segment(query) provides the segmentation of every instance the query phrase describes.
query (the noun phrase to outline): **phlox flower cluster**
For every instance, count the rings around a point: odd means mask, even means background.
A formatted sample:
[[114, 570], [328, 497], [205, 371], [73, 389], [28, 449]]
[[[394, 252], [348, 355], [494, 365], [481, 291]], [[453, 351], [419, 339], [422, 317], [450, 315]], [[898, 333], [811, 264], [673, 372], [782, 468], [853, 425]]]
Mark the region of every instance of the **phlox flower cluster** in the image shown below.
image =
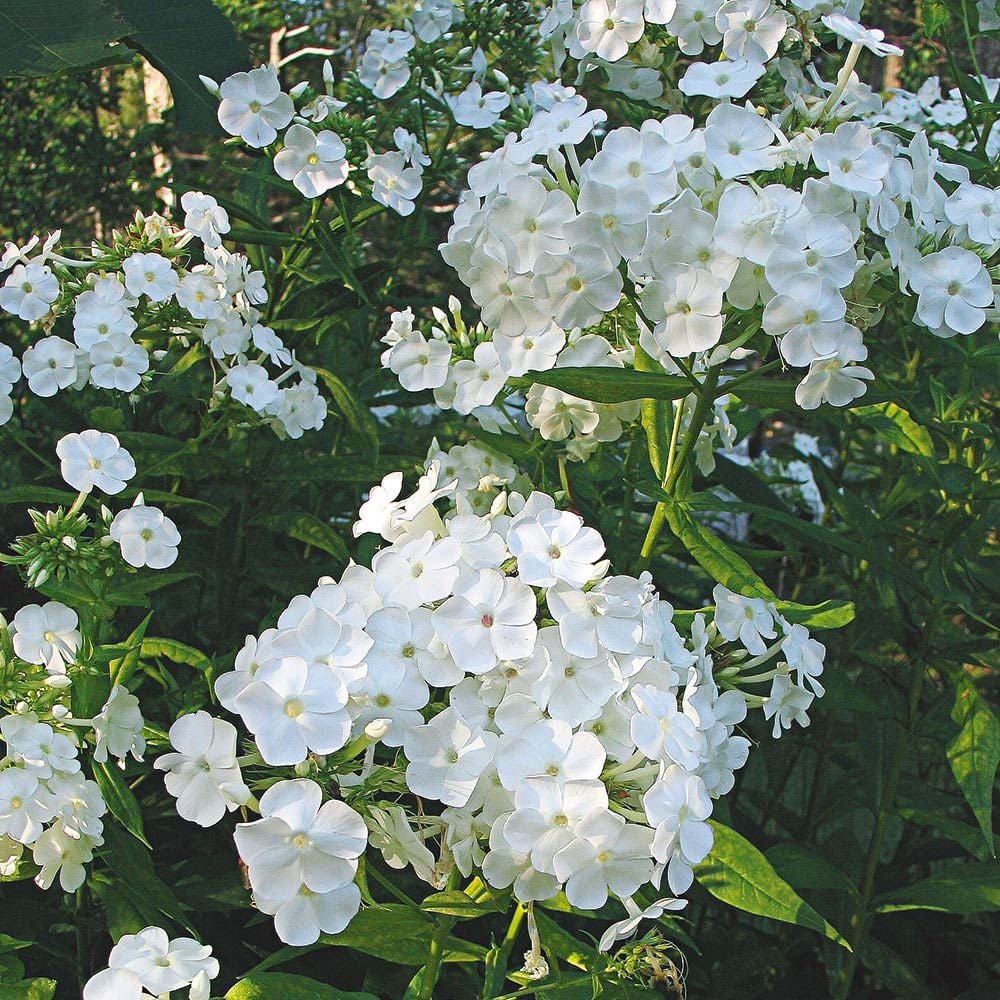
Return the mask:
[[[0, 273], [8, 272], [0, 291], [0, 308], [27, 322], [41, 324], [43, 334], [18, 359], [7, 345], [0, 345], [0, 424], [13, 414], [12, 392], [22, 376], [30, 392], [46, 399], [63, 390], [91, 387], [131, 394], [155, 388], [154, 378], [167, 377], [196, 339], [224, 373], [214, 388], [216, 398], [230, 397], [287, 436], [300, 437], [304, 431], [321, 427], [327, 406], [317, 390], [315, 372], [298, 363], [273, 330], [261, 323], [260, 307], [268, 300], [262, 272], [253, 270], [246, 256], [223, 247], [221, 238], [231, 230], [227, 213], [210, 195], [189, 191], [181, 197], [185, 228], [178, 227], [156, 215], [140, 216], [107, 247], [94, 244], [89, 254], [73, 260], [59, 251], [57, 231], [40, 244], [36, 236], [22, 248], [9, 242], [0, 262]], [[200, 243], [204, 263], [189, 264], [191, 243]]]
[[[394, 315], [383, 360], [406, 388], [433, 389], [438, 405], [486, 416], [511, 393], [510, 378], [569, 365], [631, 365], [638, 346], [671, 374], [704, 369], [773, 353], [782, 365], [801, 371], [795, 399], [801, 407], [846, 406], [864, 394], [872, 378], [864, 335], [881, 317], [886, 286], [893, 284], [915, 301], [914, 322], [941, 337], [972, 334], [997, 317], [995, 275], [988, 266], [998, 241], [996, 191], [970, 182], [966, 167], [943, 160], [922, 131], [907, 141], [880, 124], [881, 99], [858, 81], [851, 68], [863, 48], [882, 56], [896, 49], [846, 15], [857, 5], [775, 4], [765, 0], [729, 0], [725, 3], [557, 3], [568, 53], [582, 59], [593, 39], [628, 39], [647, 22], [666, 25], [685, 56], [721, 45], [719, 67], [737, 76], [752, 58], [755, 79], [766, 73], [783, 83], [788, 103], [774, 115], [742, 99], [750, 90], [708, 92], [680, 83], [681, 92], [721, 98], [701, 121], [680, 112], [602, 133], [605, 113], [562, 84], [534, 85], [531, 120], [472, 168], [442, 252], [480, 311], [481, 324], [469, 332], [459, 319], [419, 332], [407, 311]], [[570, 440], [570, 455], [617, 436], [629, 412], [588, 403], [536, 382], [527, 392], [527, 420], [549, 440]], [[806, 72], [780, 48], [801, 42], [806, 22], [810, 31], [831, 31], [851, 46], [837, 84], [826, 85], [811, 64]], [[618, 58], [616, 46], [600, 58]]]
[[[632, 933], [643, 910], [632, 898], [647, 884], [670, 889], [657, 909], [676, 908], [712, 845], [712, 802], [731, 789], [751, 743], [737, 731], [751, 705], [762, 708], [777, 736], [794, 721], [806, 726], [825, 652], [804, 627], [787, 623], [773, 604], [717, 588], [715, 622], [697, 614], [689, 635], [682, 635], [648, 576], [611, 575], [602, 536], [546, 493], [514, 490], [515, 471], [508, 461], [473, 443], [432, 453], [414, 494], [403, 495], [403, 474], [388, 474], [363, 503], [353, 532], [378, 534], [385, 541], [368, 568], [351, 564], [339, 580], [324, 577], [310, 594], [295, 596], [271, 628], [247, 640], [232, 670], [216, 679], [217, 699], [250, 731], [256, 752], [236, 760], [236, 728], [203, 712], [177, 720], [169, 735], [176, 751], [157, 760], [183, 817], [207, 827], [241, 804], [261, 815], [237, 826], [235, 837], [259, 909], [273, 916], [281, 940], [300, 945], [345, 928], [362, 904], [354, 876], [369, 842], [393, 868], [411, 866], [420, 878], [440, 888], [454, 869], [531, 903], [564, 891], [571, 904], [591, 911], [617, 897], [631, 914], [606, 940]], [[772, 679], [769, 696], [742, 693], [744, 671], [749, 685]], [[267, 788], [258, 803], [249, 790], [257, 779], [240, 768], [262, 775]], [[764, 675], [752, 673], [759, 664], [778, 659]]]

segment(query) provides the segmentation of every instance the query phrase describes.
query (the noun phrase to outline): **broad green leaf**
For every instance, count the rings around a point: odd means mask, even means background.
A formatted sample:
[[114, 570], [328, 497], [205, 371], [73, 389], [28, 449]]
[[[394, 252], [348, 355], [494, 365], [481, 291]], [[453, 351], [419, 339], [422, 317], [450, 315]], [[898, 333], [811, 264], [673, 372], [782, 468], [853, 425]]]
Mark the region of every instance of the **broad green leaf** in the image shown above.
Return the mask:
[[[717, 582], [738, 594], [749, 597], [760, 597], [770, 600], [774, 599], [774, 593], [755, 572], [750, 565], [709, 528], [702, 524], [693, 517], [687, 505], [671, 501], [667, 498], [666, 517], [671, 530], [699, 565]], [[661, 491], [656, 491], [660, 499], [666, 498], [666, 494]]]
[[141, 650], [141, 658], [164, 658], [176, 663], [190, 666], [200, 671], [206, 671], [211, 668], [212, 663], [208, 656], [194, 648], [176, 640], [165, 638], [148, 638], [143, 640]]
[[54, 995], [57, 984], [55, 980], [44, 978], [34, 978], [17, 983], [0, 984], [0, 1000], [50, 1000]]
[[855, 619], [855, 607], [852, 601], [830, 599], [819, 604], [809, 606], [787, 601], [774, 601], [775, 607], [789, 622], [806, 626], [811, 630], [820, 630], [841, 628]]
[[284, 232], [246, 227], [232, 227], [227, 237], [241, 244], [246, 244], [268, 246], [292, 246], [298, 244], [301, 239], [298, 235]]
[[288, 511], [272, 516], [268, 521], [268, 525], [296, 540], [323, 550], [345, 563], [349, 560], [350, 554], [345, 543], [336, 530], [328, 523], [308, 512]]
[[17, 939], [6, 934], [0, 933], [0, 955], [3, 955], [32, 946], [35, 942]]
[[425, 912], [455, 917], [462, 920], [474, 919], [490, 913], [497, 913], [501, 908], [488, 897], [483, 901], [474, 900], [466, 892], [459, 890], [449, 890], [432, 894], [424, 899], [420, 905], [420, 909]]
[[902, 808], [897, 811], [901, 817], [909, 822], [935, 830], [941, 836], [959, 844], [974, 857], [981, 861], [986, 860], [990, 855], [980, 827], [951, 818], [942, 812], [906, 808]]
[[876, 912], [885, 913], [917, 909], [963, 914], [968, 914], [1000, 910], [1000, 861], [990, 860], [981, 862], [967, 862], [943, 868], [926, 879], [882, 895], [876, 898], [873, 905]]
[[93, 775], [109, 810], [128, 832], [148, 848], [153, 849], [145, 835], [141, 811], [135, 796], [125, 781], [120, 770], [109, 762], [101, 763], [93, 760]]
[[606, 367], [568, 367], [539, 372], [531, 372], [519, 379], [512, 380], [514, 384], [526, 386], [537, 383], [553, 387], [579, 398], [604, 403], [617, 403], [646, 399], [672, 400], [684, 398], [692, 391], [692, 384], [683, 377]]
[[310, 978], [300, 975], [267, 972], [251, 974], [237, 983], [225, 994], [225, 1000], [378, 1000], [372, 994], [344, 991]]
[[[647, 448], [649, 459], [655, 474], [660, 481], [664, 479], [674, 407], [673, 401], [657, 399], [643, 399], [641, 403], [640, 420], [647, 439]], [[654, 373], [662, 376], [663, 370], [659, 362], [649, 356], [640, 345], [635, 345], [635, 370], [647, 373]]]
[[247, 47], [238, 37], [232, 24], [210, 0], [174, 0], [151, 7], [148, 0], [108, 0], [134, 26], [125, 39], [126, 44], [138, 51], [166, 76], [173, 96], [176, 125], [181, 131], [218, 133], [217, 102], [199, 80], [199, 73], [221, 80], [236, 72], [250, 69], [250, 56]]
[[[400, 904], [387, 904], [363, 909], [340, 934], [321, 936], [322, 944], [347, 947], [402, 965], [420, 966], [426, 962], [434, 925], [416, 910]], [[445, 962], [481, 962], [486, 954], [486, 949], [480, 945], [450, 936], [445, 941]]]
[[52, 75], [64, 71], [120, 59], [128, 50], [110, 50], [107, 43], [120, 39], [133, 29], [115, 5], [98, 0], [74, 0], [73, 4], [60, 0], [20, 0], [15, 3], [4, 3], [0, 11], [0, 77], [20, 76], [31, 77]]
[[151, 853], [130, 835], [125, 834], [112, 824], [106, 824], [104, 831], [105, 843], [103, 849], [113, 886], [120, 888], [132, 906], [147, 924], [162, 924], [163, 915], [193, 933], [183, 907], [167, 884], [155, 874]]
[[974, 813], [980, 825], [991, 855], [996, 857], [992, 819], [993, 788], [1000, 759], [1000, 726], [996, 717], [969, 681], [962, 679], [958, 687], [952, 717], [961, 727], [959, 734], [948, 748], [947, 755], [957, 782]]
[[77, 495], [72, 492], [43, 486], [17, 485], [0, 490], [0, 505], [28, 504], [39, 505], [71, 505], [75, 500]]
[[695, 868], [695, 875], [700, 884], [716, 898], [746, 912], [814, 930], [849, 950], [850, 946], [841, 934], [796, 893], [788, 883], [781, 878], [763, 854], [747, 840], [733, 830], [714, 821], [709, 821], [714, 833], [713, 847], [706, 860]]
[[856, 890], [846, 875], [827, 860], [806, 847], [789, 843], [781, 843], [767, 850], [765, 856], [774, 867], [778, 874], [796, 888], [803, 889], [833, 890], [855, 896]]
[[378, 456], [380, 445], [377, 423], [368, 408], [362, 405], [337, 375], [323, 368], [313, 368], [327, 386], [337, 408], [360, 439], [357, 450], [370, 455], [373, 460]]
[[884, 402], [875, 404], [855, 407], [854, 412], [869, 426], [892, 444], [908, 452], [929, 457], [934, 457], [934, 448], [933, 441], [928, 431], [914, 420], [908, 411], [892, 402]]

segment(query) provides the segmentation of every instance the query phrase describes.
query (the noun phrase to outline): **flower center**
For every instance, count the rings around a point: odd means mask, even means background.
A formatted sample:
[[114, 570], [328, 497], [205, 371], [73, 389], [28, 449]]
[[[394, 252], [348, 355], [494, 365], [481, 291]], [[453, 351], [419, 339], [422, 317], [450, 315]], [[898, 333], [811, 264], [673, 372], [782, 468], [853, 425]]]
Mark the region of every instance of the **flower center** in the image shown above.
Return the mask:
[[256, 100], [252, 100], [248, 106], [250, 111], [256, 114], [260, 112], [262, 106], [260, 102]]
[[151, 541], [154, 537], [154, 532], [149, 527], [141, 529], [139, 533], [142, 539], [147, 542]]
[[309, 837], [304, 833], [301, 832], [292, 837], [292, 844], [298, 849], [304, 849], [310, 845]]
[[481, 623], [484, 628], [491, 628], [494, 624], [494, 616], [490, 613], [487, 612], [482, 614], [481, 619]]
[[315, 152], [307, 157], [307, 163], [311, 165], [316, 165], [319, 161], [319, 157]]
[[302, 714], [304, 707], [300, 699], [292, 698], [285, 703], [284, 712], [287, 717], [294, 719], [298, 717]]

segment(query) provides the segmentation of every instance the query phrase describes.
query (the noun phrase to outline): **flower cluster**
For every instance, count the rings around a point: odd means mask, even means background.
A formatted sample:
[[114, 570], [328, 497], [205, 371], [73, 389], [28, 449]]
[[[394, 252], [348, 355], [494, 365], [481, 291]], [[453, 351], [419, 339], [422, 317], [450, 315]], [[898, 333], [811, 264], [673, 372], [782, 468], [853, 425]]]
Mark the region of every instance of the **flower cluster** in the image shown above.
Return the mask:
[[[344, 928], [362, 904], [354, 873], [369, 840], [393, 868], [411, 865], [421, 878], [439, 887], [454, 868], [530, 903], [564, 891], [572, 905], [597, 910], [613, 895], [633, 914], [609, 939], [636, 927], [634, 894], [665, 876], [672, 894], [684, 893], [712, 845], [711, 802], [729, 791], [751, 745], [737, 730], [751, 704], [773, 720], [775, 737], [795, 721], [806, 726], [825, 651], [803, 626], [787, 622], [775, 604], [716, 588], [714, 622], [697, 613], [685, 638], [674, 624], [672, 607], [658, 596], [648, 576], [610, 575], [601, 534], [542, 492], [512, 492], [513, 466], [494, 455], [488, 472], [474, 470], [488, 450], [473, 443], [431, 456], [414, 494], [402, 496], [402, 473], [389, 474], [361, 506], [354, 534], [376, 533], [386, 541], [368, 568], [352, 564], [338, 581], [325, 577], [311, 594], [295, 597], [270, 629], [248, 639], [232, 670], [216, 679], [216, 694], [252, 734], [257, 753], [237, 760], [235, 727], [204, 712], [181, 718], [169, 732], [176, 751], [157, 760], [183, 817], [207, 827], [241, 804], [256, 810], [262, 818], [237, 825], [235, 837], [259, 909], [273, 915], [280, 938], [301, 945]], [[769, 696], [744, 693], [744, 686], [771, 681]], [[258, 803], [249, 790], [258, 779], [268, 787]], [[264, 773], [245, 778], [240, 764]], [[323, 787], [341, 791], [324, 803]]]
[[[9, 242], [0, 261], [0, 272], [9, 272], [0, 290], [0, 307], [25, 321], [40, 324], [45, 335], [31, 344], [19, 360], [8, 346], [0, 344], [0, 424], [10, 420], [14, 387], [22, 375], [31, 393], [46, 399], [63, 390], [93, 387], [130, 394], [155, 387], [155, 380], [189, 366], [192, 339], [202, 346], [195, 355], [209, 356], [223, 374], [212, 390], [216, 400], [229, 396], [291, 438], [323, 425], [327, 405], [317, 391], [315, 372], [297, 362], [273, 329], [261, 323], [260, 307], [268, 300], [262, 272], [253, 270], [246, 256], [224, 248], [221, 238], [231, 230], [227, 212], [210, 196], [195, 191], [183, 194], [184, 229], [155, 215], [141, 216], [107, 246], [95, 243], [89, 252], [73, 260], [58, 249], [59, 233], [53, 233], [40, 245], [36, 236], [21, 248]], [[200, 243], [204, 263], [191, 263], [191, 241]], [[268, 366], [279, 369], [273, 378]]]
[[[674, 374], [728, 365], [756, 354], [804, 372], [794, 397], [802, 408], [851, 404], [873, 379], [863, 335], [878, 321], [891, 283], [916, 300], [914, 321], [940, 337], [972, 334], [997, 315], [995, 275], [988, 266], [997, 240], [996, 191], [970, 182], [966, 167], [944, 160], [922, 131], [908, 141], [878, 123], [881, 100], [859, 81], [852, 68], [863, 48], [884, 56], [895, 48], [839, 11], [818, 20], [820, 6], [753, 0], [694, 3], [587, 0], [580, 8], [558, 3], [550, 11], [570, 55], [618, 60], [647, 23], [664, 24], [685, 56], [718, 46], [719, 62], [691, 64], [679, 84], [683, 93], [718, 98], [704, 120], [678, 113], [601, 133], [606, 114], [561, 84], [534, 85], [532, 119], [472, 169], [442, 251], [480, 310], [481, 324], [470, 332], [457, 320], [421, 333], [406, 312], [395, 315], [384, 360], [406, 388], [433, 388], [437, 404], [478, 415], [515, 390], [510, 378], [567, 365], [628, 365], [639, 349]], [[528, 420], [549, 440], [576, 438], [612, 440], [621, 430], [598, 406], [536, 383], [525, 401]], [[814, 30], [828, 30], [852, 43], [836, 84], [825, 84], [813, 65], [805, 73], [791, 56], [775, 57]], [[772, 115], [743, 98], [759, 79], [783, 85], [787, 104]], [[581, 152], [597, 140], [601, 148], [585, 161]], [[691, 82], [711, 75], [711, 88]]]

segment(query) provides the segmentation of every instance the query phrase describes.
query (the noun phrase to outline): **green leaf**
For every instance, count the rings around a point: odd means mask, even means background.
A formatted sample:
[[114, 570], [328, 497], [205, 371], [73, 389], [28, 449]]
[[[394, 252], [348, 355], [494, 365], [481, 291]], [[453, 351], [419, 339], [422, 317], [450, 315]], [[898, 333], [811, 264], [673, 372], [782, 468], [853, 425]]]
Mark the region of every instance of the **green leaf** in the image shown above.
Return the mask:
[[766, 857], [781, 877], [785, 879], [794, 887], [801, 889], [833, 890], [850, 895], [856, 895], [856, 890], [846, 875], [827, 860], [806, 847], [789, 843], [781, 843], [767, 850]]
[[875, 977], [878, 982], [889, 989], [894, 995], [905, 1000], [940, 1000], [897, 953], [870, 935], [865, 935], [858, 944], [858, 956], [860, 961]]
[[43, 486], [17, 485], [0, 490], [0, 505], [28, 504], [45, 505], [66, 505], [71, 504], [76, 500], [76, 495], [68, 491]]
[[153, 849], [145, 835], [141, 811], [135, 796], [124, 780], [119, 769], [108, 762], [101, 763], [93, 760], [93, 775], [109, 810], [128, 832], [148, 848]]
[[490, 913], [499, 912], [501, 908], [492, 900], [488, 898], [484, 901], [476, 901], [463, 891], [459, 890], [450, 890], [436, 893], [425, 898], [420, 905], [420, 909], [425, 912], [455, 917], [462, 920], [474, 919]]
[[268, 519], [268, 526], [287, 535], [292, 538], [325, 551], [344, 563], [349, 560], [350, 554], [344, 541], [333, 527], [328, 523], [308, 512], [289, 511], [277, 514]]
[[908, 452], [929, 457], [934, 457], [934, 448], [933, 441], [928, 431], [914, 420], [908, 411], [892, 402], [883, 402], [878, 404], [854, 407], [854, 412], [870, 427], [892, 444]]
[[952, 717], [962, 728], [947, 750], [947, 756], [956, 780], [978, 821], [991, 855], [996, 857], [992, 820], [993, 787], [1000, 759], [1000, 723], [969, 681], [963, 679], [958, 686]]
[[377, 423], [368, 408], [362, 405], [339, 377], [323, 368], [313, 368], [327, 386], [337, 408], [360, 439], [356, 450], [369, 454], [373, 459], [377, 457], [380, 450], [380, 443]]
[[266, 972], [251, 974], [237, 983], [225, 994], [225, 1000], [378, 1000], [372, 994], [344, 991], [310, 978], [299, 975]]
[[[400, 904], [387, 904], [364, 909], [358, 913], [344, 931], [336, 935], [322, 935], [321, 940], [323, 944], [347, 947], [402, 965], [420, 966], [426, 962], [434, 928], [433, 924], [416, 910]], [[446, 962], [482, 962], [487, 950], [480, 945], [449, 936], [444, 943]]]
[[34, 978], [18, 983], [0, 984], [0, 1000], [52, 1000], [57, 985], [56, 981], [45, 978]]
[[710, 529], [695, 519], [687, 505], [672, 501], [662, 491], [656, 490], [658, 497], [666, 503], [666, 518], [672, 531], [699, 565], [716, 581], [736, 593], [744, 596], [774, 599], [774, 593], [755, 572], [750, 565]]
[[199, 650], [173, 639], [163, 638], [148, 638], [143, 640], [141, 648], [141, 658], [164, 658], [178, 664], [187, 665], [204, 672], [210, 669], [212, 665], [210, 658]]
[[64, 71], [105, 62], [111, 57], [118, 60], [123, 52], [108, 49], [108, 43], [120, 39], [132, 30], [131, 26], [115, 6], [102, 0], [80, 0], [69, 5], [63, 0], [20, 0], [16, 3], [5, 3], [0, 11], [0, 77], [18, 76], [31, 77], [52, 75]]
[[579, 398], [604, 403], [617, 403], [645, 399], [674, 400], [682, 398], [691, 393], [693, 386], [686, 378], [617, 368], [584, 366], [553, 369], [543, 372], [531, 372], [520, 378], [511, 380], [515, 385], [526, 386], [537, 383], [553, 387]]
[[762, 853], [738, 833], [714, 821], [709, 821], [714, 833], [714, 844], [706, 860], [695, 868], [695, 875], [701, 885], [715, 897], [728, 904], [746, 912], [814, 930], [849, 950], [850, 946], [841, 934], [800, 897], [778, 874]]
[[32, 946], [35, 942], [17, 939], [6, 934], [0, 933], [0, 955], [3, 955]]
[[1000, 862], [989, 860], [981, 862], [970, 862], [949, 866], [920, 881], [877, 897], [873, 904], [876, 912], [885, 913], [917, 909], [963, 914], [968, 914], [1000, 910]]
[[250, 56], [246, 45], [240, 41], [232, 24], [210, 0], [174, 0], [151, 7], [148, 0], [109, 0], [113, 5], [133, 26], [125, 40], [126, 44], [138, 51], [166, 76], [173, 96], [176, 125], [180, 131], [218, 133], [217, 102], [200, 81], [199, 73], [221, 80], [232, 74], [249, 68]]
[[300, 237], [295, 234], [271, 230], [260, 229], [248, 227], [232, 227], [227, 236], [238, 243], [254, 245], [271, 246], [292, 246], [300, 243]]
[[774, 601], [775, 607], [789, 622], [806, 626], [811, 630], [820, 630], [841, 628], [855, 619], [855, 605], [849, 601], [830, 599], [819, 604], [809, 606], [787, 601]]

